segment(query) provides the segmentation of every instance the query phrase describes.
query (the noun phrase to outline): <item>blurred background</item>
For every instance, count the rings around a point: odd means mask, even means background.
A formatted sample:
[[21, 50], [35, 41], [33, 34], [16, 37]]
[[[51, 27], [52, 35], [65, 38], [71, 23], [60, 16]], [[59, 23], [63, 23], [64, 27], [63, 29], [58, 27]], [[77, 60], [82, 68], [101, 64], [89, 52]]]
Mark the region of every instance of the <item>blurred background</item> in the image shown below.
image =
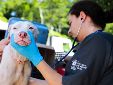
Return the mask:
[[[17, 17], [22, 19], [26, 19], [32, 21], [36, 21], [43, 24], [47, 25], [48, 28], [51, 33], [51, 31], [50, 30], [61, 33], [62, 34], [64, 34], [63, 38], [64, 37], [68, 36], [67, 35], [68, 28], [67, 21], [67, 14], [70, 8], [74, 2], [78, 1], [79, 0], [0, 0], [0, 20], [5, 21], [3, 22], [7, 22], [10, 17]], [[105, 11], [109, 10], [113, 8], [113, 0], [91, 0], [96, 2], [100, 4]], [[113, 33], [112, 26], [113, 28], [113, 25], [111, 24], [110, 24], [106, 26], [106, 30], [104, 30], [112, 33]], [[60, 36], [60, 34], [54, 33], [52, 34], [50, 34], [50, 36], [54, 34], [55, 35]], [[0, 27], [1, 29], [3, 28], [1, 27]]]
[[[59, 56], [62, 57], [68, 52], [72, 45], [73, 39], [67, 34], [69, 27], [67, 23], [67, 14], [69, 10], [73, 3], [78, 1], [80, 0], [0, 0], [0, 40], [4, 38], [5, 32], [7, 30], [8, 24], [8, 20], [12, 17], [19, 18], [17, 19], [27, 20], [32, 22], [41, 30], [39, 30], [41, 34], [39, 39], [40, 39], [38, 43], [42, 44], [39, 46], [42, 51], [42, 54], [46, 57], [52, 57], [55, 53], [56, 58], [59, 59]], [[105, 11], [112, 10], [113, 8], [113, 0], [91, 0], [98, 3], [104, 10]], [[106, 25], [105, 31], [113, 34], [113, 23], [111, 23]], [[46, 61], [50, 62], [50, 58], [46, 60]], [[48, 54], [48, 49], [49, 51], [50, 54]], [[53, 60], [52, 58], [51, 60]]]
[[[67, 14], [69, 10], [73, 3], [78, 1], [80, 0], [0, 0], [0, 41], [3, 38], [4, 34], [4, 30], [6, 30], [8, 25], [8, 21], [11, 17], [15, 17], [20, 19], [27, 20], [39, 23], [47, 27], [44, 28], [47, 28], [48, 32], [48, 35], [45, 36], [48, 38], [44, 40], [48, 42], [43, 43], [51, 46], [55, 48], [55, 51], [60, 52], [68, 51], [70, 49], [73, 39], [70, 37], [69, 37], [67, 33], [69, 28], [67, 24]], [[113, 0], [91, 0], [95, 2], [96, 2], [106, 11], [113, 9]], [[113, 34], [113, 23], [107, 24], [105, 30], [105, 31]], [[55, 43], [57, 43], [57, 47], [56, 45]], [[47, 34], [46, 32], [45, 34]], [[59, 47], [61, 48], [58, 48]]]
[[[80, 0], [0, 0], [0, 41], [3, 38], [4, 34], [4, 30], [6, 30], [8, 25], [8, 21], [11, 17], [15, 17], [20, 19], [27, 20], [35, 22], [40, 23], [42, 27], [39, 29], [41, 29], [45, 26], [46, 27], [42, 30], [44, 31], [44, 29], [48, 30], [48, 34], [43, 32], [43, 34], [47, 34], [45, 35], [47, 39], [45, 39], [45, 43], [41, 43], [43, 44], [46, 44], [50, 46], [54, 47], [55, 51], [60, 52], [68, 51], [71, 47], [73, 40], [67, 33], [69, 28], [67, 24], [67, 14], [69, 10], [73, 3], [78, 1]], [[91, 0], [95, 2], [96, 2], [106, 11], [113, 9], [113, 0]], [[105, 31], [113, 34], [113, 23], [108, 24], [107, 23], [106, 27]], [[57, 45], [55, 44], [56, 42], [57, 44]], [[44, 26], [42, 26], [43, 24]]]

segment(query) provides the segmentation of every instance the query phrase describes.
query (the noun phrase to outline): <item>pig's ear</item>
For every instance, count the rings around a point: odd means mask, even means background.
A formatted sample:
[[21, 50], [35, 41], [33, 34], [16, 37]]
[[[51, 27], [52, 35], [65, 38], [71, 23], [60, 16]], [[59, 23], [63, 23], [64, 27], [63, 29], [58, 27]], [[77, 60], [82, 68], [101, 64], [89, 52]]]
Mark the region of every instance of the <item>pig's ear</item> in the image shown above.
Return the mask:
[[8, 33], [10, 31], [13, 25], [12, 24], [8, 26]]
[[10, 40], [10, 33], [8, 32], [7, 36], [4, 38], [8, 38], [6, 39]]
[[8, 31], [7, 38], [10, 39], [10, 34], [11, 36], [10, 32], [13, 25], [9, 25], [8, 27]]

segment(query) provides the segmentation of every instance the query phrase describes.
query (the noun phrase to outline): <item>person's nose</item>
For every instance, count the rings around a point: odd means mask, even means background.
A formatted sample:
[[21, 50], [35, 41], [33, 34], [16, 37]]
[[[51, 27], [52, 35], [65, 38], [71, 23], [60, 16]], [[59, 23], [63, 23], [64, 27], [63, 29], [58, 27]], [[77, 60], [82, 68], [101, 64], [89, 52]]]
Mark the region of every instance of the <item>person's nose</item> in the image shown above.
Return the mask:
[[26, 38], [27, 37], [27, 33], [23, 31], [19, 32], [19, 37], [22, 38]]

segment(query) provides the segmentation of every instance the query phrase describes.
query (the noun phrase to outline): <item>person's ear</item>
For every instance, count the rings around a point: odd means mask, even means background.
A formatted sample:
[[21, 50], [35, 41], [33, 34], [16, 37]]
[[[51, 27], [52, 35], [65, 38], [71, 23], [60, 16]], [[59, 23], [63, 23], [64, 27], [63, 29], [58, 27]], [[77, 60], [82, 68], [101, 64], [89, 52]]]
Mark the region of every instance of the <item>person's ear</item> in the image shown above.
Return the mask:
[[84, 22], [86, 18], [86, 14], [82, 11], [81, 10], [80, 15], [81, 22]]

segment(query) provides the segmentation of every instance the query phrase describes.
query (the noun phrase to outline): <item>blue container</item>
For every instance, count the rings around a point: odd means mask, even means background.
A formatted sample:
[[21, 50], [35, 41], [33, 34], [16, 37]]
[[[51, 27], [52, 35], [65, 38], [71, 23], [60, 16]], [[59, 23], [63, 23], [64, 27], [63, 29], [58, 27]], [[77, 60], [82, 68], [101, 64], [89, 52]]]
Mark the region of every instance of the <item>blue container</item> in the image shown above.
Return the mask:
[[38, 23], [39, 22], [33, 22], [35, 21], [31, 22], [38, 28], [39, 32], [38, 39], [38, 43], [45, 44], [46, 44], [48, 36], [49, 31], [46, 25]]
[[[43, 24], [37, 23], [39, 22], [31, 21], [33, 22], [30, 21], [32, 23], [36, 26], [39, 31], [38, 39], [38, 43], [42, 44], [46, 44], [48, 36], [49, 31], [47, 26]], [[29, 20], [23, 20], [19, 18], [18, 18], [13, 17], [9, 19], [8, 25], [13, 24], [18, 21], [27, 21]], [[5, 36], [6, 38], [8, 34], [6, 30]]]

